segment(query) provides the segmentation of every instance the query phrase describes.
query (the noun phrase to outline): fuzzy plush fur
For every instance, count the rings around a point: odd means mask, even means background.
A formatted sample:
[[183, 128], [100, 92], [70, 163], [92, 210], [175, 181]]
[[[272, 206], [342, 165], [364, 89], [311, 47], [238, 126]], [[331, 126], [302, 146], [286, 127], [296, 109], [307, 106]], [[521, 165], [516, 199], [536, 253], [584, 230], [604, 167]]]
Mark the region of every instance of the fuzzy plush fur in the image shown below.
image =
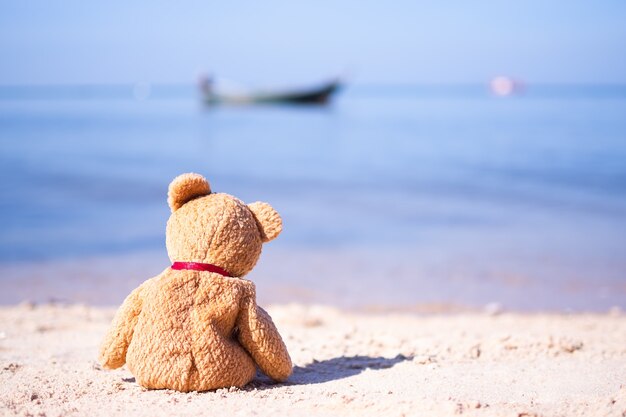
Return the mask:
[[126, 364], [140, 385], [154, 389], [167, 388], [182, 391], [201, 391], [247, 384], [255, 377], [257, 366], [266, 374], [277, 381], [285, 381], [292, 372], [291, 360], [283, 342], [269, 315], [257, 305], [254, 283], [241, 278], [253, 269], [261, 253], [262, 244], [276, 238], [283, 228], [281, 218], [269, 204], [259, 202], [248, 205], [230, 195], [212, 193], [208, 181], [198, 174], [182, 174], [169, 185], [168, 202], [172, 212], [167, 224], [166, 241], [169, 256], [172, 261], [214, 264], [229, 272], [232, 278], [209, 272], [167, 269], [157, 276], [146, 281], [128, 296], [118, 311], [101, 347], [100, 361], [106, 369], [115, 369]]

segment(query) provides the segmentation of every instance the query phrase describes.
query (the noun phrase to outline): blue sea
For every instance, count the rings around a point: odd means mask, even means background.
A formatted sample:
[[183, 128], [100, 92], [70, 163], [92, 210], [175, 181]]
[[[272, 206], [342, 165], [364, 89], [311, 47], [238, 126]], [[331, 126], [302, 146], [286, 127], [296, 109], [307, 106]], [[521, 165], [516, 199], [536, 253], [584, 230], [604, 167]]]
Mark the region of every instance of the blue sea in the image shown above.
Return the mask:
[[15, 303], [24, 299], [117, 304], [133, 287], [168, 266], [163, 236], [168, 215], [166, 196], [168, 183], [179, 173], [198, 172], [208, 177], [214, 191], [231, 193], [247, 202], [268, 201], [283, 215], [284, 231], [278, 239], [268, 244], [257, 268], [251, 275], [264, 302], [300, 302], [330, 304], [350, 308], [417, 309], [494, 307], [528, 311], [603, 311], [613, 307], [626, 308], [626, 86], [530, 85], [522, 95], [504, 98], [492, 96], [484, 85], [348, 85], [330, 106], [304, 107], [292, 106], [204, 107], [192, 85], [0, 86], [0, 289], [0, 303]]

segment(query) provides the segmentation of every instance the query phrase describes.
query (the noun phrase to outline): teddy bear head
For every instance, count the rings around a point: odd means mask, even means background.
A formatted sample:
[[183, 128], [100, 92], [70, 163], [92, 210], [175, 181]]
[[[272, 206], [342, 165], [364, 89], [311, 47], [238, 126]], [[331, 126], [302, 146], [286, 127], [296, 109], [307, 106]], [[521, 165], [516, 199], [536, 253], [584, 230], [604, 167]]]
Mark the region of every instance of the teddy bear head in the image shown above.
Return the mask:
[[247, 205], [240, 200], [230, 195], [222, 193], [212, 193], [209, 182], [199, 174], [190, 173], [177, 176], [170, 185], [168, 192], [168, 202], [172, 213], [167, 223], [166, 236], [166, 246], [171, 262], [196, 262], [213, 264], [225, 270], [232, 276], [240, 277], [245, 275], [253, 269], [261, 253], [262, 244], [276, 238], [282, 229], [282, 221], [278, 213], [267, 203], [257, 202]]

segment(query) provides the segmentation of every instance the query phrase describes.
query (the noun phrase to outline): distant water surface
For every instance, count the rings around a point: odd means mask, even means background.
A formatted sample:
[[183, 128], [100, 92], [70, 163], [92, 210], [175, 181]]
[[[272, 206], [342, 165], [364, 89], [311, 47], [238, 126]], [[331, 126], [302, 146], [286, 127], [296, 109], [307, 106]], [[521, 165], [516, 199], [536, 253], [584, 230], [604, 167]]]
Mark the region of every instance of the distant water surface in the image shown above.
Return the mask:
[[[125, 281], [130, 288], [168, 265], [164, 247], [167, 185], [175, 175], [192, 170], [206, 175], [215, 191], [224, 191], [248, 201], [267, 200], [284, 216], [284, 233], [268, 246], [251, 278], [258, 282], [260, 294], [269, 302], [308, 301], [351, 307], [409, 307], [423, 304], [479, 306], [495, 301], [507, 308], [530, 310], [602, 310], [615, 306], [626, 307], [626, 89], [621, 86], [530, 86], [523, 96], [502, 99], [490, 96], [483, 86], [463, 86], [357, 86], [345, 90], [330, 107], [259, 107], [203, 108], [191, 86], [154, 86], [146, 99], [136, 99], [131, 86], [0, 87], [0, 285], [5, 286], [0, 302], [16, 302], [32, 293], [34, 298], [56, 297], [92, 302], [110, 263], [98, 262], [99, 274], [86, 273], [79, 293], [64, 274], [86, 259], [132, 259], [152, 266]], [[122, 293], [108, 297], [99, 291], [97, 301], [117, 302]], [[122, 263], [111, 262], [111, 274], [125, 275]]]

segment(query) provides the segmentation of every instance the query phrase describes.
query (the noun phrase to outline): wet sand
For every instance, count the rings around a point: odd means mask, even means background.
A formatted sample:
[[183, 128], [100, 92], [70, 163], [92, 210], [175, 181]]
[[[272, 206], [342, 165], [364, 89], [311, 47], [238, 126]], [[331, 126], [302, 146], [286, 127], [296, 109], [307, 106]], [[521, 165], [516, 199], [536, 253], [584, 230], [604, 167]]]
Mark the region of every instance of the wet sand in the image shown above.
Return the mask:
[[626, 411], [626, 316], [618, 311], [607, 314], [505, 314], [465, 313], [430, 315], [400, 314], [367, 314], [342, 311], [333, 308], [298, 304], [273, 306], [269, 309], [287, 344], [295, 365], [293, 376], [286, 383], [274, 385], [262, 375], [243, 389], [226, 389], [203, 393], [180, 393], [168, 390], [148, 391], [138, 386], [126, 368], [114, 371], [103, 371], [96, 361], [98, 345], [114, 313], [114, 308], [47, 304], [37, 306], [24, 304], [0, 308], [0, 415], [36, 416], [133, 415], [145, 416], [230, 415], [418, 416], [623, 416]]

